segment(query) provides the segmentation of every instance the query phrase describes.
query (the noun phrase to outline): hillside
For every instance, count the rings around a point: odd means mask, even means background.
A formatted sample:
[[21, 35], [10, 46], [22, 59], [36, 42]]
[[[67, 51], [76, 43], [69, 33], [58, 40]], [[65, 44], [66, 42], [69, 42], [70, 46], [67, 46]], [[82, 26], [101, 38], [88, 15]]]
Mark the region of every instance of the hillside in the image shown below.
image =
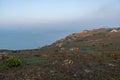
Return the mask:
[[62, 48], [66, 48], [66, 49], [79, 47], [80, 48], [87, 48], [87, 50], [90, 54], [91, 51], [95, 52], [94, 51], [100, 52], [99, 51], [109, 52], [113, 51], [111, 52], [115, 51], [116, 52], [118, 51], [119, 53], [120, 47], [120, 30], [119, 28], [115, 29], [118, 31], [116, 32], [110, 32], [114, 29], [110, 28], [103, 29], [105, 28], [101, 29], [91, 30], [87, 31], [89, 30], [86, 30], [79, 33], [75, 33], [71, 34], [66, 37], [62, 39], [57, 41], [51, 45], [50, 45], [44, 48], [50, 48], [50, 50], [55, 49]]
[[112, 28], [101, 28], [103, 29], [87, 30], [77, 33], [73, 33], [62, 39], [57, 41], [50, 45], [46, 46], [43, 47], [39, 49], [27, 50], [15, 50], [17, 51], [9, 50], [0, 50], [1, 54], [3, 52], [8, 54], [8, 56], [13, 56], [20, 59], [22, 62], [21, 66], [9, 68], [5, 66], [6, 59], [0, 60], [0, 80], [120, 80], [120, 28], [115, 28], [115, 30]]

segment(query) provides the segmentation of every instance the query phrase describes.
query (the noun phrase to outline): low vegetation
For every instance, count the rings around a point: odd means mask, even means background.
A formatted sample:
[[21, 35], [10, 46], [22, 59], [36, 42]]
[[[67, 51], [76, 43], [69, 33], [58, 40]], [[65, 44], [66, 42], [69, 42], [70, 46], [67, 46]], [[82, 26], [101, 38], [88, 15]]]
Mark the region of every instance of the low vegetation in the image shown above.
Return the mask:
[[6, 62], [6, 66], [11, 67], [9, 68], [13, 67], [17, 67], [21, 65], [22, 63], [23, 62], [19, 59], [15, 57], [12, 57], [12, 56], [8, 58]]
[[[94, 35], [84, 36], [84, 34], [87, 35], [87, 34], [87, 32], [79, 33], [80, 34], [75, 33], [74, 35], [76, 39], [68, 39], [72, 37], [71, 35], [65, 39], [61, 41], [55, 43], [49, 46], [44, 47], [40, 49], [31, 50], [17, 51], [13, 52], [8, 55], [12, 56], [16, 56], [14, 57], [10, 57], [6, 60], [1, 62], [0, 65], [0, 80], [120, 80], [120, 36], [120, 32], [114, 33], [110, 33], [110, 31], [101, 29], [100, 32], [98, 29], [98, 32], [94, 31], [93, 30]], [[81, 51], [72, 51], [66, 50], [68, 51], [62, 51], [58, 50], [59, 48], [60, 47], [55, 45], [61, 43], [63, 43], [62, 47], [68, 49], [72, 47], [88, 48], [87, 49], [87, 50], [83, 52]], [[92, 34], [92, 32], [91, 30], [88, 34]], [[6, 65], [5, 63], [7, 63], [7, 67]], [[10, 52], [9, 50], [8, 53]], [[82, 35], [82, 39], [81, 37]]]

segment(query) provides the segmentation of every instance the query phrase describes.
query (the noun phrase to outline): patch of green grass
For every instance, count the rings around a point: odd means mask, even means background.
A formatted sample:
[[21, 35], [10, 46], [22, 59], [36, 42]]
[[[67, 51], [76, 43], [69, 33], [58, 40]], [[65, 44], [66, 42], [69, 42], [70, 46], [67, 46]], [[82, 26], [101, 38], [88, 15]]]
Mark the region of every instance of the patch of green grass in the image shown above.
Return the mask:
[[0, 71], [1, 71], [5, 70], [9, 68], [5, 63], [0, 63]]
[[43, 64], [47, 63], [47, 59], [37, 58], [26, 58], [22, 60], [23, 64]]

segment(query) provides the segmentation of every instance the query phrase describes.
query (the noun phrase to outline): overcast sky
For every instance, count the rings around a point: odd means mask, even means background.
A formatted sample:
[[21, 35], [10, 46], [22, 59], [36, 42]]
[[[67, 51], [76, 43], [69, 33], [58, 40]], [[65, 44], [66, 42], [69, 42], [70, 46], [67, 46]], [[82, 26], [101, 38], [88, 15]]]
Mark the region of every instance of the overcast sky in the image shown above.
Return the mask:
[[[100, 27], [108, 26], [113, 27], [119, 27], [120, 25], [120, 0], [0, 0], [0, 27], [3, 27], [3, 25], [7, 25], [7, 27], [10, 27], [10, 25], [25, 25], [24, 28], [27, 24], [27, 27], [29, 27], [29, 25], [36, 25], [39, 27], [44, 27], [40, 25], [47, 25], [47, 29], [48, 25], [50, 26], [54, 25], [54, 27], [58, 27], [63, 26], [63, 27], [67, 25], [69, 28], [72, 24], [72, 26], [76, 26], [89, 27], [87, 26]], [[59, 26], [57, 26], [58, 24]]]

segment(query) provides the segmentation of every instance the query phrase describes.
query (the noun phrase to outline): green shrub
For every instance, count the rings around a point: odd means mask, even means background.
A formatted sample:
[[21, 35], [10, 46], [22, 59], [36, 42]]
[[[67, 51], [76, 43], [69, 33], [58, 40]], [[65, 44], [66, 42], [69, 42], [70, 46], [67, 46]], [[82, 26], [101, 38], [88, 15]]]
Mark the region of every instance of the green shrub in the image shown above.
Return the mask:
[[12, 53], [17, 53], [17, 50], [13, 50]]
[[33, 56], [37, 57], [41, 57], [41, 55], [40, 54], [36, 54]]
[[9, 57], [7, 60], [6, 65], [9, 67], [17, 67], [21, 65], [22, 61], [19, 59], [15, 57]]

